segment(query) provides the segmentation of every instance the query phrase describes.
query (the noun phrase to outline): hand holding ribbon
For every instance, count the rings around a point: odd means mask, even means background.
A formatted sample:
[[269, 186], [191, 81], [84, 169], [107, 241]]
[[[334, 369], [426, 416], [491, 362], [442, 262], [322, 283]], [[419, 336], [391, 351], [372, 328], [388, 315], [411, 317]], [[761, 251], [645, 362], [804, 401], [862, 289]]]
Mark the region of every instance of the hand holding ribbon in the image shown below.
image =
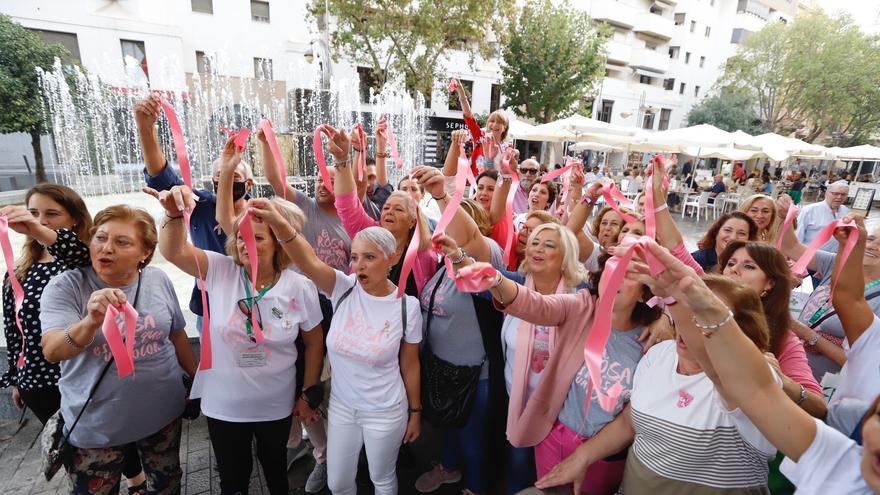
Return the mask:
[[447, 88], [449, 93], [457, 92], [456, 91], [460, 86], [458, 79], [454, 78], [451, 78]]
[[390, 126], [387, 126], [387, 137], [388, 143], [391, 149], [391, 154], [394, 161], [397, 169], [404, 169], [404, 163], [400, 156], [395, 134]]
[[[331, 143], [337, 134], [337, 130], [328, 124], [324, 124], [317, 127], [313, 136], [313, 150], [318, 168], [325, 188], [332, 191], [333, 189], [333, 182], [328, 171], [326, 163], [321, 135], [326, 135]], [[345, 155], [347, 156], [349, 150], [345, 149]]]
[[366, 139], [364, 130], [362, 124], [356, 123], [353, 127], [351, 132], [352, 136], [351, 142], [354, 143], [356, 138], [360, 145], [359, 147], [357, 169], [357, 180], [363, 182], [366, 164]]
[[455, 282], [459, 291], [471, 293], [478, 293], [487, 291], [494, 286], [498, 276], [497, 270], [488, 263], [480, 262], [464, 267], [455, 274]]
[[603, 178], [600, 182], [602, 183], [602, 195], [604, 196], [606, 204], [618, 213], [626, 223], [633, 223], [638, 220], [634, 217], [624, 212], [618, 204], [618, 200], [623, 206], [629, 206], [633, 203], [621, 193], [611, 179], [607, 178]]
[[[134, 373], [134, 352], [136, 324], [139, 316], [137, 311], [127, 301], [119, 308], [108, 304], [102, 325], [102, 332], [116, 363], [119, 379]], [[123, 313], [124, 327], [124, 341], [116, 318], [119, 313]]]
[[[846, 262], [859, 239], [860, 226], [854, 221], [855, 216], [850, 214], [843, 218], [831, 222], [817, 235], [794, 265], [791, 268], [792, 273], [796, 275], [805, 276], [807, 272], [807, 267], [819, 249], [833, 237], [837, 238], [839, 243], [844, 244], [843, 248], [839, 250], [838, 261], [841, 265]], [[828, 299], [831, 300], [835, 289], [839, 281], [839, 277], [835, 277], [832, 282]], [[850, 230], [846, 235], [841, 231]]]
[[243, 152], [246, 148], [247, 144], [251, 131], [249, 128], [242, 128], [237, 131], [231, 129], [226, 127], [221, 127], [220, 130], [226, 132], [229, 137], [233, 139], [236, 146], [238, 150]]

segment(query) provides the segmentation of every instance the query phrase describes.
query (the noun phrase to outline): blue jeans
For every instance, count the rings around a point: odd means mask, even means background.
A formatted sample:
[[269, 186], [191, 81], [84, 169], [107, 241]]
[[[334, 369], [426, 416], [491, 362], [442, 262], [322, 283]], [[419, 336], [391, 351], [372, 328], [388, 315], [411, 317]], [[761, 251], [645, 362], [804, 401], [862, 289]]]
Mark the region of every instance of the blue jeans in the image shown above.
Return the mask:
[[483, 379], [478, 382], [473, 406], [467, 422], [461, 429], [446, 430], [441, 461], [443, 466], [450, 470], [462, 470], [463, 463], [463, 487], [477, 493], [485, 493], [485, 480], [483, 474], [485, 455], [485, 429], [489, 404], [489, 379]]
[[507, 494], [512, 495], [520, 491], [533, 485], [536, 480], [536, 471], [533, 447], [520, 448], [510, 447], [509, 456], [507, 488]]

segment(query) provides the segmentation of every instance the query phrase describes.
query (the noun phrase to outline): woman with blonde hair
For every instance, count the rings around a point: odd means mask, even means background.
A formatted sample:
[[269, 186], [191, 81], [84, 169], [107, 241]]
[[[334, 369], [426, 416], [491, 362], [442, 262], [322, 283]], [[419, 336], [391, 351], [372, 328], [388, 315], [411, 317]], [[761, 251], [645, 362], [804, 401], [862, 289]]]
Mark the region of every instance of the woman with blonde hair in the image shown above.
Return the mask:
[[756, 225], [758, 229], [756, 240], [770, 244], [775, 245], [777, 235], [781, 223], [777, 217], [776, 204], [771, 197], [764, 194], [755, 194], [745, 199], [741, 204], [739, 210], [744, 213], [752, 219]]

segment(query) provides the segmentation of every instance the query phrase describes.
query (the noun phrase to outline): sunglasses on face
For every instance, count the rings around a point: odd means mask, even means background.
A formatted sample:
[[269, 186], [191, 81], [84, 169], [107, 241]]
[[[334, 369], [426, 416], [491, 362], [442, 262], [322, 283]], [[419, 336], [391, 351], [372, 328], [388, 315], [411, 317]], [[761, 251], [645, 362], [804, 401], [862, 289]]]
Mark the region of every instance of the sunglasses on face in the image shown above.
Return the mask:
[[520, 173], [534, 175], [538, 173], [539, 169], [535, 168], [521, 168], [519, 169]]

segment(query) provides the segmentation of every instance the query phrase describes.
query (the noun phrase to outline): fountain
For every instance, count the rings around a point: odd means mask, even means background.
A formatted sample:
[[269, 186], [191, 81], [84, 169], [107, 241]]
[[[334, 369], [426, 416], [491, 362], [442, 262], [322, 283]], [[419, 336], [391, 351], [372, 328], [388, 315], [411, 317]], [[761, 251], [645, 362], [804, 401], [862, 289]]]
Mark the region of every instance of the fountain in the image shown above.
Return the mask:
[[[319, 76], [305, 86], [285, 91], [288, 86], [278, 81], [220, 76], [229, 63], [222, 54], [209, 57], [208, 66], [214, 68], [214, 74], [188, 74], [180, 88], [151, 88], [136, 65], [127, 66], [124, 87], [110, 85], [96, 74], [84, 72], [78, 68], [63, 67], [57, 59], [51, 71], [39, 71], [48, 127], [54, 139], [55, 155], [47, 154], [47, 168], [52, 167], [52, 180], [73, 187], [84, 195], [104, 195], [138, 191], [143, 185], [143, 161], [132, 109], [135, 101], [151, 90], [157, 91], [175, 107], [183, 127], [195, 184], [209, 186], [212, 163], [228, 137], [222, 128], [257, 128], [260, 119], [267, 118], [273, 122], [286, 163], [289, 180], [309, 194], [313, 189], [313, 179], [317, 172], [311, 147], [312, 133], [317, 125], [325, 123], [348, 129], [356, 122], [362, 122], [369, 136], [380, 115], [387, 115], [398, 139], [400, 152], [407, 169], [422, 162], [426, 120], [425, 103], [421, 96], [412, 97], [398, 84], [389, 84], [379, 93], [370, 93], [370, 105], [362, 104], [358, 80], [331, 78], [329, 89], [322, 89]], [[160, 117], [158, 134], [162, 149], [171, 162], [177, 163], [170, 131], [165, 119]], [[258, 185], [263, 172], [254, 140], [250, 141], [245, 159], [253, 163]], [[313, 63], [298, 61], [291, 74], [320, 74]], [[150, 65], [151, 74], [166, 67], [180, 68], [180, 64], [168, 59]], [[405, 171], [394, 169], [389, 171], [392, 180], [398, 179]]]

